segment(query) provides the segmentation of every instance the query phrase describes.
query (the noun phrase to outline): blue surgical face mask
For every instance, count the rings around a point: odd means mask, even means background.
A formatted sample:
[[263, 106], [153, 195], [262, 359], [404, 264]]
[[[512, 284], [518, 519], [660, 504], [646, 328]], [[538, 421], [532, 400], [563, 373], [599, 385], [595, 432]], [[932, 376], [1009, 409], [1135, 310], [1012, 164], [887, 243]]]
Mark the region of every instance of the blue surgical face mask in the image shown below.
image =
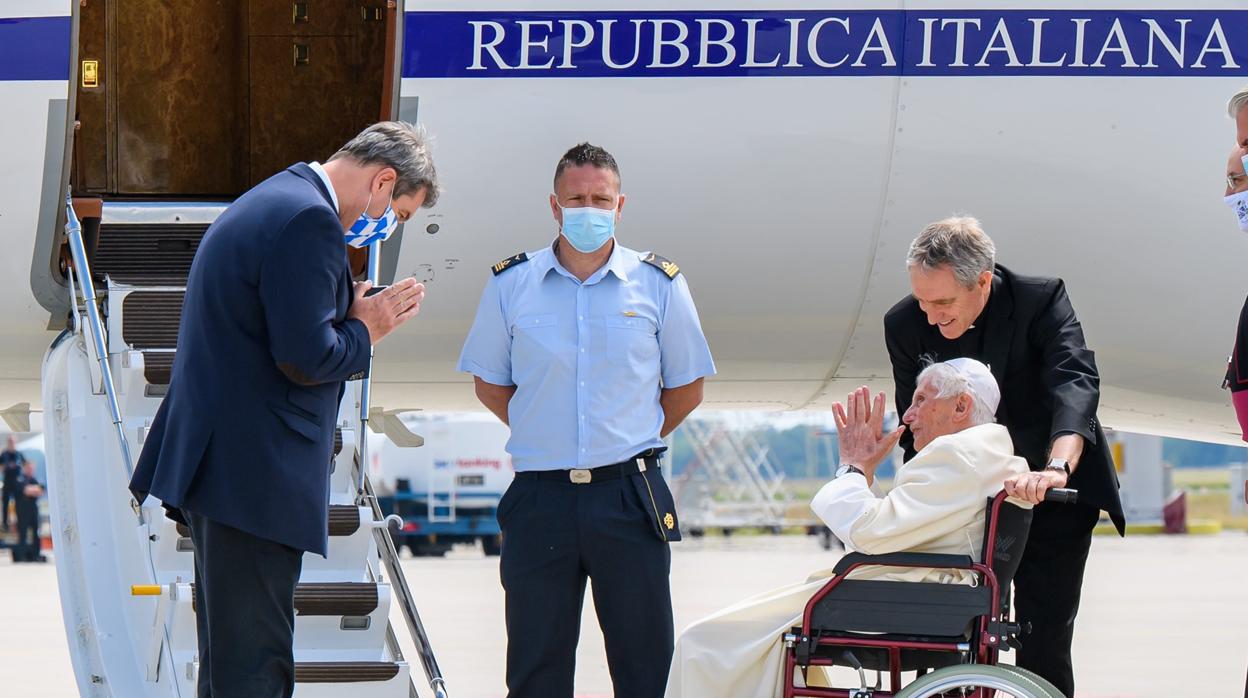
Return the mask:
[[616, 210], [590, 207], [560, 207], [562, 214], [562, 223], [561, 232], [574, 248], [586, 254], [599, 250], [614, 235]]
[[397, 228], [398, 223], [397, 216], [392, 208], [393, 194], [385, 210], [381, 216], [375, 218], [367, 214], [368, 208], [371, 204], [372, 193], [369, 198], [362, 214], [345, 234], [346, 241], [350, 246], [358, 248], [366, 248], [370, 243], [383, 241], [389, 238]]

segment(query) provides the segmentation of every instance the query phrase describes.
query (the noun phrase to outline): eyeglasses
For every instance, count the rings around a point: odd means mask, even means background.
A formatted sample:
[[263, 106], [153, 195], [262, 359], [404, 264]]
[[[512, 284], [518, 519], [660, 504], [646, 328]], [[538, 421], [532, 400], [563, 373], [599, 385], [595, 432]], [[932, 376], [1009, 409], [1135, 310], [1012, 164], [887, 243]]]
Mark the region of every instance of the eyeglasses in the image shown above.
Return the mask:
[[1226, 181], [1228, 188], [1234, 190], [1237, 186], [1237, 181], [1243, 178], [1248, 177], [1248, 174], [1228, 174], [1226, 177]]

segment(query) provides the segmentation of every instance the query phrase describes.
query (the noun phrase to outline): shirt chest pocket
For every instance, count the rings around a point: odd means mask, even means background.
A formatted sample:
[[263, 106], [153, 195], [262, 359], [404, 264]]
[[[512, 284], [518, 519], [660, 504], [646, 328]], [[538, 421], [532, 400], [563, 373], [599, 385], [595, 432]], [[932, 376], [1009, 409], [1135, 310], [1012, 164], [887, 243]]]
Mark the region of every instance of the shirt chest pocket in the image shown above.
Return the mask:
[[656, 326], [650, 319], [639, 316], [607, 316], [605, 320], [606, 327], [607, 353], [612, 360], [627, 361], [638, 363], [653, 361], [659, 352]]
[[552, 313], [520, 316], [513, 323], [513, 340], [514, 348], [524, 352], [532, 351], [547, 352], [554, 352], [558, 350], [558, 316]]

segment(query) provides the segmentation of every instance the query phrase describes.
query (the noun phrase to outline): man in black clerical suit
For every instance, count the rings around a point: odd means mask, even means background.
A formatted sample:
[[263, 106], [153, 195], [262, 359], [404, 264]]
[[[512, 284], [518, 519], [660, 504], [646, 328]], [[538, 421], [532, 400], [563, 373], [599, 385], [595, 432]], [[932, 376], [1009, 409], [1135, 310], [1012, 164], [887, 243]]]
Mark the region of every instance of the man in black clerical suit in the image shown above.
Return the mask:
[[[1026, 458], [1032, 471], [1003, 482], [1006, 492], [1037, 504], [1027, 546], [1014, 581], [1016, 617], [1033, 628], [1023, 639], [1016, 663], [1048, 679], [1067, 696], [1075, 695], [1070, 652], [1084, 569], [1099, 511], [1107, 512], [1121, 535], [1124, 525], [1117, 480], [1106, 438], [1096, 415], [1100, 377], [1061, 279], [1021, 276], [995, 263], [995, 246], [974, 218], [960, 217], [931, 223], [912, 243], [907, 260], [912, 292], [885, 315], [885, 337], [894, 373], [897, 413], [908, 410], [918, 374], [927, 363], [968, 356], [988, 364], [1003, 393], [996, 420], [1009, 429], [1017, 455]], [[1047, 488], [1077, 488], [1080, 502], [1074, 505], [1041, 503]], [[913, 436], [907, 432], [900, 440], [907, 460], [914, 455]]]

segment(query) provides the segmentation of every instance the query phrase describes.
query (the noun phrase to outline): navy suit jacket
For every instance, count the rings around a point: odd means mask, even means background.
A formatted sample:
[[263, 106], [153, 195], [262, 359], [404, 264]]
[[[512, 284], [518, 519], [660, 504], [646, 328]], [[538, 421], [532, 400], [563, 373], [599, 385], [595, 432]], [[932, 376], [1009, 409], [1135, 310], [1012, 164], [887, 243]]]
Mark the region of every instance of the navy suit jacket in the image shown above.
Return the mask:
[[130, 488], [141, 502], [149, 493], [161, 500], [175, 519], [179, 509], [300, 550], [326, 555], [329, 482], [334, 430], [344, 381], [364, 376], [370, 356], [370, 336], [362, 322], [345, 318], [354, 294], [343, 229], [323, 183], [310, 167], [300, 163], [266, 180], [236, 200], [205, 233], [189, 275], [170, 387], [143, 445]]

